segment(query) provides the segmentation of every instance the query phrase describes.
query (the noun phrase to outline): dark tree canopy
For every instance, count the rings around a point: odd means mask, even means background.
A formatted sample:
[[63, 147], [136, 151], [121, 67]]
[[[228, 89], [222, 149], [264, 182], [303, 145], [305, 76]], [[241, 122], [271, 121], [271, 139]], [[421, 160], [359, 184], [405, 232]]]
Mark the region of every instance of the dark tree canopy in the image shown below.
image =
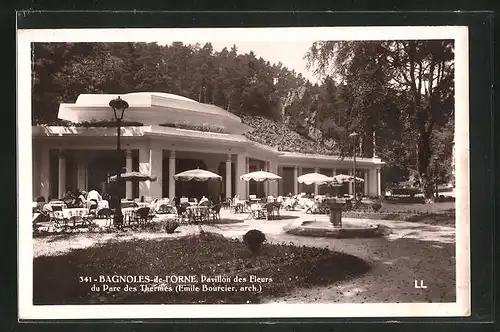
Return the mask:
[[449, 150], [439, 146], [438, 142], [445, 142], [438, 139], [436, 135], [452, 123], [454, 111], [454, 46], [452, 40], [428, 40], [424, 41], [377, 41], [361, 42], [347, 41], [343, 42], [329, 41], [315, 42], [306, 56], [310, 65], [320, 75], [331, 74], [335, 79], [348, 87], [344, 99], [348, 105], [349, 120], [342, 127], [349, 131], [354, 130], [363, 132], [364, 151], [370, 149], [370, 137], [375, 133], [379, 153], [394, 170], [393, 174], [403, 173], [407, 170], [413, 170], [419, 177], [427, 198], [431, 197], [436, 172], [431, 162], [440, 151]]
[[210, 43], [203, 45], [187, 45], [177, 42], [170, 45], [159, 45], [155, 43], [35, 43], [33, 47], [33, 118], [36, 123], [45, 123], [56, 120], [59, 103], [63, 102], [68, 103], [74, 102], [80, 93], [113, 93], [120, 94], [143, 91], [165, 92], [184, 96], [198, 101], [217, 105], [234, 113], [268, 117], [280, 120], [283, 106], [292, 98], [289, 91], [298, 89], [306, 80], [279, 64], [271, 64], [251, 52], [247, 54], [238, 54], [236, 46], [215, 53]]
[[[387, 164], [383, 173], [385, 182], [397, 182], [415, 176], [422, 184], [429, 198], [434, 180], [449, 181], [454, 127], [454, 41], [442, 40], [426, 41], [316, 41], [305, 56], [310, 66], [321, 79], [319, 83], [313, 84], [281, 63], [272, 64], [252, 53], [240, 54], [236, 45], [216, 52], [210, 43], [191, 45], [176, 42], [170, 45], [160, 45], [156, 43], [33, 43], [33, 123], [56, 123], [59, 103], [73, 103], [79, 94], [88, 93], [121, 94], [144, 91], [178, 94], [205, 103], [214, 104], [244, 118], [247, 123], [262, 126], [254, 134], [261, 142], [272, 145], [282, 140], [288, 151], [302, 151], [306, 146], [309, 154], [317, 147], [317, 153], [338, 153], [343, 156], [352, 156], [354, 140], [348, 137], [353, 130], [361, 134], [356, 145], [358, 155], [370, 157], [374, 154], [374, 136], [376, 144], [376, 152]], [[282, 139], [287, 127], [305, 138], [293, 140]], [[261, 134], [268, 130], [270, 135]]]

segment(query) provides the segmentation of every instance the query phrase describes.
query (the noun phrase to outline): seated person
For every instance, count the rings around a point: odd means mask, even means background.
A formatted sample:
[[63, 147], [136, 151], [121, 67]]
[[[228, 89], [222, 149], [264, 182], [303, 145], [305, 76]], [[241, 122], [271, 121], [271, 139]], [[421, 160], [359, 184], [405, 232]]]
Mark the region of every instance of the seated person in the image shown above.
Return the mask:
[[75, 201], [75, 205], [81, 207], [82, 207], [86, 206], [87, 202], [86, 198], [85, 197], [86, 193], [85, 191], [81, 191], [78, 189], [77, 188], [77, 193]]
[[86, 198], [88, 201], [93, 200], [95, 200], [97, 202], [101, 201], [102, 199], [101, 195], [95, 190], [90, 190], [87, 195]]
[[68, 190], [64, 195], [62, 201], [68, 205], [72, 205], [74, 201], [75, 198], [71, 190]]
[[99, 201], [97, 204], [97, 210], [105, 209], [109, 209], [109, 203], [108, 201], [103, 199], [104, 200]]

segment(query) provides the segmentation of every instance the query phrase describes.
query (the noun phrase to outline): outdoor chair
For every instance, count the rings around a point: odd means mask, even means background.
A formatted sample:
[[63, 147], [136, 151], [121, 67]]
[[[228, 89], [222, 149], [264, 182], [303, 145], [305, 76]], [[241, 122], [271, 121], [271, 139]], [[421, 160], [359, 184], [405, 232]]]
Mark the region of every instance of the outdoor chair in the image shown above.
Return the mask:
[[288, 211], [290, 211], [295, 210], [295, 209], [298, 204], [298, 202], [296, 198], [287, 198], [283, 203], [283, 208]]
[[185, 219], [189, 217], [189, 210], [186, 208], [191, 205], [188, 204], [190, 203], [182, 203], [177, 206], [176, 205], [177, 215], [177, 221], [180, 222], [184, 222]]
[[113, 221], [113, 217], [114, 213], [111, 209], [107, 208], [105, 208], [98, 211], [97, 212], [97, 217], [100, 219], [106, 219], [106, 223], [105, 225], [106, 227], [111, 225]]
[[251, 218], [255, 219], [259, 219], [267, 217], [261, 205], [256, 203], [250, 205], [250, 211], [249, 216], [245, 219], [251, 219]]
[[140, 208], [135, 211], [134, 220], [135, 222], [136, 220], [139, 224], [146, 223], [152, 220], [154, 216], [151, 212], [151, 209], [148, 207], [143, 207], [141, 208]]
[[93, 222], [94, 216], [94, 212], [82, 209], [77, 209], [75, 210], [69, 210], [71, 211], [69, 217], [73, 222], [73, 227], [75, 227], [78, 222], [82, 224], [83, 225], [89, 225]]
[[217, 204], [213, 206], [212, 207], [209, 212], [209, 217], [213, 217], [212, 218], [214, 222], [222, 220], [220, 218], [220, 212], [222, 205], [223, 204]]
[[304, 206], [305, 208], [305, 213], [308, 213], [313, 214], [317, 213], [318, 209], [318, 207], [317, 202], [313, 201], [314, 200], [310, 200], [306, 202]]
[[317, 205], [318, 213], [323, 214], [328, 214], [330, 209], [327, 203], [323, 200], [324, 201], [320, 201]]
[[231, 198], [227, 198], [222, 204], [222, 208], [226, 209], [226, 210], [231, 208], [232, 206], [232, 200]]
[[66, 226], [68, 221], [64, 216], [63, 213], [63, 205], [52, 205], [49, 214], [51, 223], [54, 225], [59, 226]]
[[275, 209], [275, 205], [274, 202], [268, 202], [270, 203], [266, 203], [262, 208], [262, 209], [267, 220], [272, 219], [273, 219]]
[[170, 205], [166, 204], [162, 204], [157, 208], [156, 213], [159, 214], [175, 214], [176, 212], [174, 207]]
[[277, 216], [280, 216], [280, 210], [282, 206], [282, 202], [281, 202], [275, 201], [277, 202], [273, 202], [274, 211], [276, 211]]

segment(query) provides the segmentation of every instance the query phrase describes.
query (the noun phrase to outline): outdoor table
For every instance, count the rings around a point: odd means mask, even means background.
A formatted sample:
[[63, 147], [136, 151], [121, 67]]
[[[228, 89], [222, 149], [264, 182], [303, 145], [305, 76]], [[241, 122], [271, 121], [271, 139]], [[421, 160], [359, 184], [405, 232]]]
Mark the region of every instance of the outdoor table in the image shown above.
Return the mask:
[[83, 218], [84, 216], [88, 215], [89, 211], [89, 209], [85, 208], [65, 208], [62, 210], [63, 218], [66, 220], [72, 220], [73, 222], [73, 226], [75, 226], [77, 221], [81, 221], [86, 224], [87, 220]]
[[128, 221], [130, 225], [131, 220], [133, 220], [134, 215], [137, 208], [133, 207], [125, 207], [127, 208], [122, 208], [122, 214], [124, 218], [124, 222], [127, 221]]
[[125, 208], [133, 208], [139, 205], [137, 204], [139, 203], [135, 203], [134, 201], [122, 201], [121, 203], [122, 211]]
[[197, 205], [195, 206], [191, 206], [187, 207], [187, 210], [191, 213], [188, 213], [189, 219], [193, 221], [194, 222], [199, 222], [208, 221], [209, 217], [209, 211], [210, 207], [206, 206], [201, 206]]

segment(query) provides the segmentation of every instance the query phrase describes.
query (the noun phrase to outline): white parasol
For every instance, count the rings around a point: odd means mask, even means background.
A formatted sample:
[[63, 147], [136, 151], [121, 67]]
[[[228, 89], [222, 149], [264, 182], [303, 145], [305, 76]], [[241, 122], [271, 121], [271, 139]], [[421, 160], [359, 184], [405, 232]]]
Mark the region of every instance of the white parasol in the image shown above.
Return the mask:
[[193, 180], [198, 181], [207, 181], [211, 179], [220, 180], [223, 178], [219, 175], [209, 171], [201, 169], [193, 169], [176, 174], [173, 178], [176, 180], [185, 181], [189, 181]]
[[267, 181], [275, 181], [279, 179], [281, 179], [281, 177], [273, 173], [264, 171], [255, 171], [257, 172], [253, 172], [245, 174], [241, 176], [240, 177], [241, 180], [248, 181], [253, 180], [258, 182]]

